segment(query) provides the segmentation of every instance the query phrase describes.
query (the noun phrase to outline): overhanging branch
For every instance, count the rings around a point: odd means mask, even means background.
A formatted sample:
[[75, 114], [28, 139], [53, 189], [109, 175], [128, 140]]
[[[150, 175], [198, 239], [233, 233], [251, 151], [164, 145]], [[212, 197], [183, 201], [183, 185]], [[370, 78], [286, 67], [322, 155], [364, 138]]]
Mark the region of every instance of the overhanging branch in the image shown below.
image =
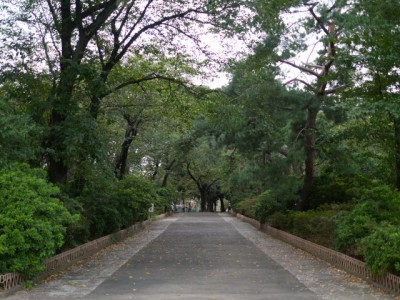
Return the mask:
[[321, 75], [314, 71], [305, 67], [297, 65], [296, 64], [289, 61], [283, 60], [278, 60], [282, 63], [287, 64], [302, 71], [315, 76], [319, 78]]
[[293, 78], [295, 79], [292, 79], [288, 81], [285, 84], [284, 82], [284, 86], [285, 86], [292, 83], [297, 82], [303, 83], [305, 85], [310, 88], [313, 88], [312, 85], [303, 80], [297, 78]]

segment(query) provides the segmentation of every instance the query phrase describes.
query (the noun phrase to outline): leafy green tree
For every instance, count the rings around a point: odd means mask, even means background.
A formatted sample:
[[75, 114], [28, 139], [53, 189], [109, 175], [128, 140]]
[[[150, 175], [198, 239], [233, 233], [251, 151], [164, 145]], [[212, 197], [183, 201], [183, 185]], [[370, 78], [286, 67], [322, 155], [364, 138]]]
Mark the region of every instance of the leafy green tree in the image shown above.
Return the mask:
[[[399, 27], [399, 3], [395, 1], [359, 1], [353, 4], [349, 3], [348, 16], [343, 22], [345, 41], [350, 53], [349, 66], [353, 71], [353, 77], [356, 84], [347, 94], [347, 109], [353, 118], [358, 120], [366, 125], [371, 133], [368, 143], [372, 144], [381, 151], [372, 151], [372, 155], [380, 154], [383, 158], [380, 165], [385, 169], [389, 165], [392, 170], [393, 178], [388, 177], [387, 182], [400, 187], [399, 112], [398, 100], [399, 64], [396, 54], [400, 46], [399, 41], [400, 34]], [[357, 139], [362, 140], [362, 135], [353, 135]]]
[[[307, 113], [307, 118], [299, 133], [304, 140], [305, 161], [304, 180], [300, 195], [300, 200], [297, 204], [297, 209], [302, 210], [306, 209], [316, 173], [317, 146], [317, 119], [319, 112], [329, 105], [333, 94], [337, 94], [348, 88], [351, 84], [350, 69], [346, 68], [349, 57], [349, 53], [344, 50], [344, 37], [339, 28], [344, 17], [342, 12], [347, 5], [346, 1], [323, 2], [295, 1], [261, 1], [259, 10], [260, 17], [265, 16], [261, 21], [264, 29], [270, 39], [277, 40], [274, 51], [275, 55], [270, 63], [276, 66], [278, 61], [281, 65], [284, 85], [308, 91], [310, 96], [302, 104]], [[298, 62], [304, 59], [305, 62]]]
[[195, 183], [198, 189], [201, 201], [201, 211], [205, 211], [214, 212], [216, 197], [215, 191], [213, 188], [220, 179], [219, 167], [220, 165], [221, 152], [217, 150], [215, 138], [205, 136], [199, 138], [195, 141], [194, 146], [186, 155], [186, 169], [189, 176]]
[[41, 141], [37, 137], [43, 135], [43, 129], [35, 125], [28, 113], [22, 113], [17, 111], [0, 95], [0, 155], [0, 167], [6, 166], [13, 162], [20, 162], [35, 161], [40, 153], [39, 142]]
[[[20, 1], [5, 5], [9, 17], [3, 21], [2, 32], [7, 42], [6, 46], [12, 52], [21, 54], [22, 58], [29, 57], [29, 62], [42, 59], [47, 65], [41, 67], [48, 70], [52, 77], [52, 86], [47, 95], [47, 102], [49, 106], [49, 131], [47, 139], [49, 179], [53, 182], [66, 183], [70, 166], [67, 161], [68, 155], [65, 142], [70, 137], [64, 132], [68, 128], [64, 123], [84, 108], [93, 119], [97, 119], [104, 97], [125, 86], [160, 78], [160, 74], [156, 72], [148, 73], [137, 78], [128, 74], [118, 82], [113, 82], [111, 78], [114, 70], [127, 61], [129, 57], [144, 56], [156, 60], [159, 53], [180, 59], [186, 55], [185, 47], [180, 46], [182, 39], [187, 39], [191, 44], [201, 45], [201, 36], [211, 27], [225, 30], [239, 28], [238, 10], [240, 1], [227, 1], [209, 2], [205, 1], [185, 3], [181, 1], [170, 1], [167, 6], [163, 1], [146, 0], [142, 1], [123, 1], [111, 0], [100, 2], [88, 0], [75, 2], [70, 0], [56, 1]], [[13, 47], [18, 31], [27, 33], [32, 39], [19, 36], [18, 48]], [[17, 26], [8, 26], [8, 24], [16, 24], [15, 19], [30, 25], [22, 29]], [[41, 41], [33, 47], [35, 39]], [[84, 101], [84, 105], [76, 100], [80, 98]], [[29, 47], [36, 50], [30, 52]], [[24, 41], [28, 46], [24, 48]]]
[[[232, 194], [231, 199], [234, 205], [245, 198], [256, 199], [254, 196], [261, 194], [265, 191], [270, 189], [274, 190], [275, 198], [283, 199], [287, 196], [296, 200], [298, 185], [293, 185], [292, 175], [297, 177], [302, 175], [301, 168], [301, 159], [303, 159], [299, 137], [298, 123], [304, 122], [304, 103], [309, 98], [309, 94], [301, 91], [288, 91], [276, 78], [278, 70], [273, 63], [276, 58], [274, 51], [277, 41], [267, 40], [255, 47], [255, 53], [232, 67], [233, 78], [226, 90], [228, 98], [222, 101], [220, 105], [216, 104], [211, 113], [210, 122], [220, 143], [228, 148], [230, 152], [226, 157], [223, 166], [223, 172], [222, 186]], [[286, 189], [290, 184], [293, 188], [293, 194], [291, 189]], [[281, 207], [285, 206], [282, 200]], [[285, 195], [286, 191], [289, 195]]]

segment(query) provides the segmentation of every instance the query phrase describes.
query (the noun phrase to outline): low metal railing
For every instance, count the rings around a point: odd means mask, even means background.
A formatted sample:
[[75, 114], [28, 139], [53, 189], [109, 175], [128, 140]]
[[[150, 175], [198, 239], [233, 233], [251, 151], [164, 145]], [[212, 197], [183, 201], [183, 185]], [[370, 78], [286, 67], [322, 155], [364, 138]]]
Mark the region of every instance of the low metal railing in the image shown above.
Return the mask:
[[365, 263], [352, 257], [317, 244], [264, 224], [262, 224], [258, 221], [237, 213], [236, 217], [250, 224], [273, 237], [288, 243], [309, 253], [340, 268], [357, 276], [379, 285], [389, 291], [399, 294], [400, 292], [400, 277], [390, 273], [383, 276], [373, 275], [369, 267], [367, 267]]
[[[66, 251], [47, 259], [43, 263], [44, 269], [38, 277], [42, 278], [54, 272], [67, 267], [74, 263], [79, 259], [82, 259], [96, 252], [105, 247], [130, 236], [151, 222], [151, 220], [147, 220], [143, 222], [135, 224], [127, 228], [81, 245], [77, 247]], [[2, 293], [11, 291], [17, 289], [23, 282], [25, 278], [17, 272], [0, 274], [0, 298]], [[163, 218], [169, 214], [163, 214], [155, 218], [156, 220]]]

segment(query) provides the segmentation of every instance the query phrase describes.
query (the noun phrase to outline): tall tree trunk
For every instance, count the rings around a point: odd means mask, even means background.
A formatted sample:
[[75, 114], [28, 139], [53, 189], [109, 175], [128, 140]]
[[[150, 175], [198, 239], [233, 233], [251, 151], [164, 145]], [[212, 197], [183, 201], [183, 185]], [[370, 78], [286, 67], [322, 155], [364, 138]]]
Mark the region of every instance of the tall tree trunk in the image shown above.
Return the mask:
[[201, 208], [201, 212], [205, 212], [207, 208], [207, 204], [208, 200], [207, 201], [208, 195], [207, 188], [206, 186], [202, 186], [200, 189]]
[[64, 183], [67, 181], [68, 167], [65, 161], [65, 130], [60, 129], [70, 112], [72, 95], [73, 88], [76, 80], [76, 73], [66, 66], [62, 64], [60, 79], [60, 83], [59, 83], [55, 93], [49, 100], [52, 106], [51, 116], [49, 124], [50, 131], [46, 143], [46, 147], [50, 150], [48, 156], [48, 170], [49, 180], [53, 183]]
[[221, 212], [225, 212], [224, 200], [223, 196], [220, 196], [219, 198], [221, 206]]
[[208, 191], [207, 194], [207, 211], [210, 212], [214, 212], [214, 200], [212, 196], [210, 191]]
[[52, 106], [51, 116], [49, 124], [50, 132], [46, 143], [49, 150], [48, 169], [49, 180], [54, 183], [64, 183], [67, 181], [68, 169], [63, 157], [65, 154], [65, 142], [64, 131], [59, 128], [67, 118], [70, 108], [73, 88], [78, 74], [70, 66], [71, 60], [73, 55], [72, 42], [72, 33], [74, 28], [72, 23], [71, 0], [64, 0], [60, 2], [60, 12], [62, 21], [59, 30], [61, 41], [60, 74], [59, 82], [55, 88], [54, 94], [49, 97], [49, 101]]
[[161, 187], [166, 187], [167, 185], [167, 181], [169, 176], [171, 172], [171, 170], [176, 161], [177, 160], [173, 159], [172, 162], [167, 165], [165, 169], [165, 173]]
[[315, 169], [315, 150], [316, 138], [315, 134], [316, 128], [316, 119], [318, 111], [317, 107], [311, 104], [308, 108], [308, 113], [306, 126], [304, 131], [305, 133], [305, 152], [306, 156], [305, 161], [305, 172], [304, 181], [300, 196], [300, 200], [296, 206], [296, 210], [302, 211], [307, 208], [309, 195], [310, 195], [314, 179]]
[[121, 146], [120, 154], [118, 155], [114, 171], [116, 176], [120, 181], [124, 176], [127, 172], [127, 163], [129, 151], [130, 146], [137, 134], [138, 128], [141, 121], [140, 115], [136, 115], [133, 119], [128, 115], [124, 115], [124, 117], [128, 123], [125, 133], [125, 138]]
[[395, 142], [395, 164], [396, 182], [396, 187], [399, 191], [400, 189], [400, 118], [394, 118], [394, 122]]

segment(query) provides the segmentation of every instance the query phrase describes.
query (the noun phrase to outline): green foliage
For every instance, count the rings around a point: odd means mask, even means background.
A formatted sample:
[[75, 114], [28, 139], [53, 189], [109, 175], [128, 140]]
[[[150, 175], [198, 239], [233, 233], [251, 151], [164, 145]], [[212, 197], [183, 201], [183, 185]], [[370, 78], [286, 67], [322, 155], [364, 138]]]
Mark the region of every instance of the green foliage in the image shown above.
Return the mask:
[[[262, 175], [264, 175], [261, 168], [253, 164], [248, 163], [242, 168], [235, 169], [231, 168], [236, 166], [227, 167], [225, 171], [225, 185], [226, 189], [232, 193], [231, 202], [234, 207], [237, 203], [246, 198], [254, 196], [262, 191], [264, 185], [262, 179]], [[235, 164], [231, 160], [230, 164]]]
[[178, 192], [172, 188], [168, 187], [162, 187], [157, 190], [157, 193], [159, 197], [159, 202], [155, 208], [156, 212], [160, 214], [163, 213], [171, 211], [172, 208], [171, 205], [176, 202], [179, 196]]
[[11, 106], [3, 99], [0, 90], [0, 167], [8, 165], [13, 161], [25, 162], [29, 160], [33, 160], [39, 152], [38, 140], [38, 136], [41, 136], [42, 132], [41, 128], [35, 125], [29, 115], [24, 112], [19, 111], [14, 111]]
[[148, 180], [140, 176], [133, 175], [129, 175], [122, 180], [118, 182], [119, 186], [120, 193], [129, 199], [129, 206], [133, 209], [134, 213], [134, 221], [142, 221], [147, 219], [148, 215], [148, 210], [152, 203], [154, 204], [155, 208], [159, 208], [164, 209], [164, 199], [159, 197], [158, 191], [158, 187]]
[[315, 209], [326, 204], [337, 204], [349, 202], [360, 197], [364, 190], [381, 185], [378, 181], [372, 180], [364, 176], [358, 175], [339, 176], [334, 173], [324, 173], [315, 178], [311, 194], [310, 195], [310, 209]]
[[374, 228], [373, 233], [360, 240], [358, 251], [363, 254], [364, 259], [371, 268], [373, 273], [383, 275], [388, 272], [400, 273], [400, 225], [392, 225], [387, 222], [382, 222], [380, 225]]
[[301, 184], [301, 180], [294, 176], [288, 176], [287, 178], [278, 184], [276, 184], [274, 189], [268, 190], [258, 196], [259, 198], [259, 204], [257, 208], [257, 216], [261, 223], [265, 223], [270, 215], [280, 211], [282, 212], [292, 208], [297, 201], [299, 196], [298, 197], [299, 188]]
[[[392, 243], [394, 247], [397, 247], [396, 240], [397, 236], [390, 233], [394, 228], [398, 228], [400, 221], [398, 217], [400, 214], [400, 194], [389, 187], [381, 184], [381, 185], [360, 191], [360, 196], [357, 204], [352, 211], [345, 213], [340, 216], [336, 230], [337, 238], [337, 247], [342, 250], [352, 255], [362, 255], [375, 272], [384, 272], [387, 270], [394, 270], [395, 266], [390, 264], [394, 258], [390, 251], [385, 250], [382, 243], [386, 239], [388, 243]], [[378, 259], [376, 255], [380, 251], [382, 251], [382, 257]], [[388, 229], [387, 235], [384, 234], [384, 228]]]
[[323, 204], [328, 203], [339, 203], [346, 202], [352, 200], [352, 196], [349, 192], [350, 185], [349, 181], [344, 178], [339, 177], [334, 174], [324, 174], [321, 176], [319, 176], [314, 179], [314, 183], [312, 189], [309, 200], [309, 208], [314, 209]]
[[82, 222], [85, 223], [88, 229], [84, 231], [85, 226], [81, 226], [81, 233], [87, 233], [87, 235], [81, 235], [77, 238], [84, 239], [79, 242], [97, 238], [112, 233], [129, 226], [136, 222], [148, 219], [148, 210], [153, 202], [155, 207], [164, 210], [164, 199], [157, 194], [157, 187], [145, 178], [133, 175], [128, 175], [123, 180], [119, 181], [112, 177], [101, 176], [92, 178], [87, 184], [78, 200], [83, 204], [83, 216]]
[[270, 215], [266, 220], [266, 224], [267, 224], [275, 228], [285, 231], [290, 232], [293, 226], [293, 220], [289, 211], [285, 212], [281, 212], [279, 211]]
[[350, 210], [354, 207], [354, 203], [348, 202], [349, 203], [333, 204], [326, 204], [319, 207], [318, 209], [299, 212], [300, 211], [295, 211], [277, 212], [267, 217], [267, 224], [275, 228], [283, 230], [329, 248], [335, 248], [336, 242], [336, 236], [335, 232], [338, 216], [342, 213]]
[[264, 223], [268, 220], [270, 216], [278, 212], [284, 212], [293, 207], [293, 206], [298, 198], [298, 190], [301, 183], [297, 177], [288, 177], [285, 181], [278, 185], [273, 189], [267, 190], [258, 195], [246, 198], [244, 200], [234, 203], [235, 210], [244, 215], [257, 219], [262, 223]]
[[243, 200], [237, 203], [234, 208], [239, 213], [248, 217], [256, 219], [257, 215], [257, 210], [256, 212], [257, 207], [259, 204], [259, 198], [257, 197], [252, 197]]
[[275, 197], [274, 196], [271, 190], [267, 190], [258, 196], [259, 202], [257, 213], [257, 216], [261, 223], [265, 223], [266, 220], [268, 216], [278, 211], [282, 211], [286, 210], [285, 204], [281, 202]]
[[9, 169], [0, 169], [0, 273], [17, 271], [32, 276], [42, 269], [42, 261], [51, 256], [62, 246], [67, 225], [76, 221], [77, 217], [73, 217], [55, 196], [60, 190], [46, 181], [44, 171], [37, 169], [31, 169], [26, 165], [13, 164]]
[[330, 210], [310, 210], [301, 212], [299, 211], [290, 213], [290, 217], [292, 220], [292, 227], [291, 231], [293, 234], [316, 243], [328, 247], [334, 247], [335, 235], [335, 227], [336, 225], [335, 218], [338, 212]]

